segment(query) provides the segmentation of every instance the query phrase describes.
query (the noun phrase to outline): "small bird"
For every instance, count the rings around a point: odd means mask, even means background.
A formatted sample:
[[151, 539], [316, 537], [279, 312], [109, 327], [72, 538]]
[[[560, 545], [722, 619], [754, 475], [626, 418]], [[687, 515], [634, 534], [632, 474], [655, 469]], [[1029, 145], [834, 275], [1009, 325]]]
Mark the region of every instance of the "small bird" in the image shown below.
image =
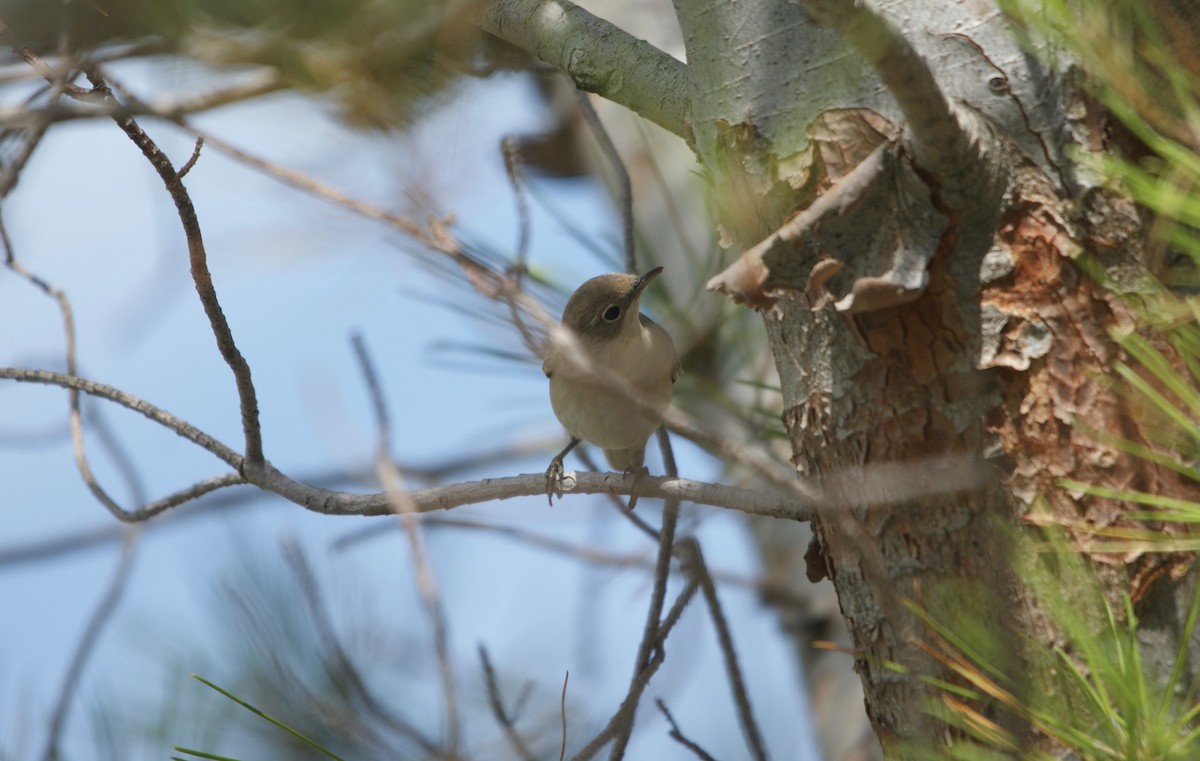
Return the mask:
[[553, 459], [546, 473], [547, 493], [551, 498], [563, 475], [563, 458], [582, 440], [602, 448], [611, 468], [629, 473], [641, 471], [647, 439], [658, 428], [672, 397], [672, 385], [682, 372], [670, 334], [638, 310], [640, 296], [651, 280], [663, 271], [659, 266], [639, 276], [617, 273], [601, 275], [584, 282], [569, 298], [560, 323], [566, 332], [550, 342], [542, 367], [549, 380], [552, 409], [571, 437], [570, 443]]

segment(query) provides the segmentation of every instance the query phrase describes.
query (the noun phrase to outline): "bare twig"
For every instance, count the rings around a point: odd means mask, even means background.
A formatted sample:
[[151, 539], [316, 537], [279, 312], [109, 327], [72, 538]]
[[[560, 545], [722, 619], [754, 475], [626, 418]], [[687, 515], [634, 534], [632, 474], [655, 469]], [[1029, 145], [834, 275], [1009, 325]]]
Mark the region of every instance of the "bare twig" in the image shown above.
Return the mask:
[[177, 177], [181, 179], [194, 167], [200, 156], [200, 153], [204, 143], [204, 137], [198, 137], [192, 154], [185, 164], [178, 170]]
[[652, 649], [650, 659], [641, 669], [632, 682], [630, 688], [617, 711], [602, 730], [573, 757], [572, 761], [586, 761], [592, 758], [627, 726], [632, 724], [636, 708], [642, 694], [652, 678], [665, 659], [663, 645], [667, 637], [681, 618], [682, 614], [697, 590], [696, 584], [690, 581], [676, 599], [671, 609], [658, 628], [656, 644]]
[[564, 761], [567, 739], [567, 733], [566, 696], [569, 679], [569, 670], [564, 673], [564, 679], [560, 697], [560, 712], [562, 732], [562, 737], [560, 747], [560, 756], [559, 761]]
[[[68, 375], [74, 376], [77, 372], [77, 357], [73, 310], [69, 299], [63, 290], [53, 286], [26, 268], [17, 258], [2, 217], [0, 217], [0, 240], [5, 250], [5, 262], [7, 267], [32, 284], [55, 301], [62, 317], [65, 349], [65, 363]], [[122, 508], [99, 483], [91, 469], [85, 446], [80, 394], [78, 388], [68, 388], [69, 413], [68, 420], [74, 456], [78, 472], [91, 493], [113, 515], [122, 521], [135, 522], [144, 518]], [[101, 425], [96, 429], [112, 452], [131, 486], [136, 501], [142, 504], [144, 500], [140, 492], [140, 480], [122, 453], [115, 438]]]
[[522, 162], [522, 158], [517, 140], [511, 136], [506, 136], [501, 143], [502, 152], [508, 178], [516, 201], [518, 220], [518, 239], [512, 272], [518, 284], [526, 271], [531, 230], [528, 203], [524, 186], [525, 179]]
[[[680, 502], [677, 498], [667, 498], [664, 503], [662, 525], [659, 535], [659, 547], [649, 608], [635, 663], [634, 675], [629, 694], [633, 697], [634, 687], [653, 652], [663, 648], [662, 638], [659, 634], [661, 616], [666, 594], [666, 587], [670, 577], [672, 557], [675, 553], [675, 534], [678, 518]], [[614, 761], [619, 761], [623, 756], [631, 735], [636, 714], [637, 698], [634, 697], [629, 712], [628, 721], [622, 724], [614, 739], [614, 745], [610, 758]], [[676, 475], [677, 470], [666, 428], [659, 427], [658, 437], [664, 460], [664, 467], [670, 477]]]
[[184, 421], [137, 397], [107, 385], [70, 375], [43, 370], [29, 370], [16, 368], [0, 367], [0, 377], [19, 381], [77, 389], [90, 395], [109, 400], [140, 414], [200, 446], [235, 468], [239, 465], [242, 458], [237, 452]]
[[676, 722], [664, 703], [661, 699], [656, 698], [655, 703], [670, 726], [671, 730], [669, 736], [680, 744], [694, 753], [702, 761], [716, 761], [716, 759], [709, 754], [700, 746], [683, 735]]
[[54, 761], [59, 758], [59, 743], [68, 718], [72, 701], [86, 665], [105, 627], [110, 620], [128, 583], [134, 557], [139, 528], [135, 526], [125, 528], [123, 545], [116, 569], [105, 593], [97, 605], [88, 622], [67, 670], [49, 726], [47, 743], [42, 756], [43, 761]]
[[[685, 479], [627, 475], [614, 473], [569, 473], [566, 478], [573, 493], [637, 494], [641, 497], [677, 498], [683, 501], [729, 508], [752, 514], [808, 521], [813, 504], [801, 502], [793, 495], [758, 491]], [[265, 462], [263, 469], [252, 478], [233, 475], [213, 478], [194, 495], [239, 483], [250, 483], [277, 494], [308, 509], [325, 514], [362, 515], [386, 515], [392, 512], [387, 493], [367, 494], [332, 491], [296, 482]], [[0, 378], [71, 388], [115, 402], [148, 418], [207, 450], [236, 469], [243, 459], [236, 452], [199, 429], [139, 398], [109, 386], [85, 379], [48, 371], [0, 367]], [[523, 496], [544, 495], [545, 487], [544, 474], [539, 473], [453, 484], [408, 493], [407, 498], [419, 512], [450, 509], [463, 505]], [[155, 507], [154, 515], [185, 500]]]
[[[677, 478], [626, 475], [614, 473], [568, 473], [569, 491], [581, 494], [603, 493], [654, 498], [678, 497], [681, 501], [727, 508], [754, 515], [808, 521], [818, 502], [786, 493], [767, 492]], [[332, 491], [295, 481], [268, 464], [251, 479], [234, 475], [212, 478], [203, 489], [198, 483], [195, 496], [226, 486], [248, 482], [315, 512], [340, 515], [385, 515], [393, 513], [386, 493], [370, 494]], [[101, 383], [50, 371], [0, 367], [0, 378], [71, 388], [114, 402], [140, 414], [210, 452], [236, 469], [241, 463], [241, 455], [203, 431], [140, 398]], [[452, 509], [459, 506], [522, 496], [540, 496], [545, 494], [544, 472], [452, 484], [408, 493], [408, 499], [422, 512]], [[938, 471], [941, 479], [934, 487], [902, 477], [915, 465], [871, 467], [855, 477], [864, 484], [888, 484], [892, 501], [899, 503], [918, 494], [933, 495], [973, 489], [983, 475], [979, 468], [947, 460]], [[172, 499], [170, 504], [159, 506], [153, 513], [188, 501]]]
[[[189, 194], [181, 179], [181, 175], [132, 116], [115, 116], [114, 120], [141, 151], [158, 173], [174, 203], [187, 240], [191, 272], [197, 293], [208, 319], [220, 352], [233, 373], [239, 396], [245, 444], [244, 468], [258, 468], [264, 461], [257, 399], [249, 365], [237, 347], [227, 320], [220, 305], [207, 263], [207, 256], [197, 215]], [[93, 69], [86, 73], [96, 92], [104, 102], [117, 102], [99, 70]]]
[[98, 98], [87, 89], [66, 81], [58, 69], [49, 65], [34, 51], [25, 45], [21, 41], [0, 17], [0, 38], [8, 45], [31, 67], [44, 79], [54, 87], [56, 81], [61, 83], [62, 91], [72, 97], [89, 102], [98, 102]]
[[681, 552], [687, 556], [684, 566], [694, 577], [706, 602], [724, 660], [730, 687], [744, 736], [753, 758], [759, 761], [766, 761], [767, 755], [762, 736], [754, 717], [729, 627], [722, 610], [712, 578], [707, 569], [699, 543], [694, 538], [686, 537], [680, 543]]
[[623, 259], [626, 273], [638, 274], [635, 252], [632, 194], [631, 179], [616, 147], [590, 101], [586, 92], [576, 88], [575, 93], [579, 107], [601, 150], [610, 164], [616, 176], [620, 217], [622, 221]]
[[515, 716], [509, 714], [505, 706], [491, 661], [485, 646], [480, 644], [478, 649], [490, 706], [494, 716], [504, 732], [506, 738], [516, 755], [525, 761], [535, 761], [536, 757], [530, 750], [523, 739], [517, 731], [515, 725]]
[[461, 730], [454, 670], [450, 653], [448, 629], [435, 578], [426, 553], [421, 525], [417, 517], [419, 508], [405, 488], [402, 476], [390, 456], [390, 425], [381, 387], [362, 337], [356, 334], [352, 338], [352, 345], [367, 387], [378, 427], [377, 471], [392, 510], [397, 516], [408, 539], [418, 594], [430, 623], [433, 636], [435, 653], [442, 687], [447, 737], [447, 753], [453, 758], [459, 755]]

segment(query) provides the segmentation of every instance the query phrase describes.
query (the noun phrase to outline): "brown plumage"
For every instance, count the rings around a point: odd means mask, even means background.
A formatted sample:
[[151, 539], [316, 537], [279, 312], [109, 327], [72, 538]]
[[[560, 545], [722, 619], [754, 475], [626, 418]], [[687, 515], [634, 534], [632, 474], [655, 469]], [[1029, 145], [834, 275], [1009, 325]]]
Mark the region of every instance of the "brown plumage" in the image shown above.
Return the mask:
[[[616, 273], [598, 276], [583, 283], [569, 298], [561, 321], [566, 334], [552, 340], [542, 367], [549, 380], [553, 411], [574, 440], [584, 440], [603, 449], [610, 467], [629, 472], [641, 469], [647, 440], [660, 424], [672, 396], [672, 385], [680, 373], [680, 365], [669, 333], [638, 311], [639, 299], [646, 285], [663, 270], [660, 266], [640, 277]], [[555, 460], [561, 473], [561, 459], [570, 446]]]

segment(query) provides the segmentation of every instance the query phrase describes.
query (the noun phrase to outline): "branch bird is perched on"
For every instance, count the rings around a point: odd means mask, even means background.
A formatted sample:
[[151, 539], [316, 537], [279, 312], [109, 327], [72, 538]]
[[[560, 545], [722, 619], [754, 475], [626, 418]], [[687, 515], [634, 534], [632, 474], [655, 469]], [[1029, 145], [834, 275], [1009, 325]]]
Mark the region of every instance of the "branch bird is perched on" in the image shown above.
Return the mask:
[[563, 313], [561, 332], [549, 343], [542, 369], [550, 381], [550, 396], [554, 412], [571, 437], [570, 443], [552, 461], [546, 473], [548, 497], [557, 491], [563, 474], [563, 459], [582, 439], [603, 449], [610, 467], [627, 473], [641, 471], [647, 439], [659, 426], [672, 396], [672, 385], [682, 371], [671, 338], [663, 328], [638, 311], [639, 299], [648, 283], [663, 270], [659, 266], [640, 276], [616, 273], [597, 276], [583, 283], [570, 297]]

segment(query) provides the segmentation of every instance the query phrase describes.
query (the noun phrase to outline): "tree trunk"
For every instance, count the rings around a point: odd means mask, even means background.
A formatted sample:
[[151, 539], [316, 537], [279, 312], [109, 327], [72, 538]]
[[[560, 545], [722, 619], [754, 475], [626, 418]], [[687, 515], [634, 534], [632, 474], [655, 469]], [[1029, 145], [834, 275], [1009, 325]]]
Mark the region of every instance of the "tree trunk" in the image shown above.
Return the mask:
[[[1119, 288], [1136, 284], [1130, 273], [1154, 270], [1138, 210], [1128, 200], [1097, 186], [1068, 160], [1065, 144], [1105, 152], [1110, 125], [1063, 71], [1047, 68], [1019, 45], [1004, 16], [989, 2], [881, 0], [876, 11], [860, 2], [760, 0], [726, 3], [675, 0], [687, 52], [686, 93], [664, 93], [662, 103], [685, 101], [683, 112], [655, 110], [652, 117], [690, 142], [712, 186], [724, 239], [739, 256], [709, 286], [761, 311], [782, 383], [786, 423], [798, 472], [824, 489], [808, 558], [810, 579], [831, 578], [852, 637], [868, 715], [884, 749], [930, 741], [939, 734], [923, 707], [940, 693], [922, 678], [949, 676], [921, 645], [928, 632], [905, 604], [910, 600], [942, 624], [972, 623], [992, 628], [1010, 648], [1000, 656], [1006, 673], [1026, 675], [1025, 690], [1052, 690], [1042, 657], [1058, 636], [1013, 570], [1012, 553], [1029, 551], [1016, 527], [1035, 517], [1067, 524], [1081, 543], [1094, 528], [1127, 521], [1125, 503], [1067, 493], [1056, 485], [1059, 478], [1182, 495], [1188, 490], [1169, 470], [1124, 454], [1074, 424], [1082, 416], [1092, 429], [1139, 442], [1150, 439], [1103, 378], [1122, 354], [1109, 329], [1134, 327], [1121, 296], [1082, 272], [1078, 260], [1096, 261]], [[1146, 641], [1167, 664], [1178, 640], [1180, 577], [1192, 558], [1107, 557], [1106, 591], [1113, 600], [1128, 588], [1140, 606]], [[585, 86], [639, 111], [642, 89], [591, 74]], [[1014, 721], [997, 717], [1027, 742], [1043, 743]], [[577, 50], [554, 53], [578, 62]]]

